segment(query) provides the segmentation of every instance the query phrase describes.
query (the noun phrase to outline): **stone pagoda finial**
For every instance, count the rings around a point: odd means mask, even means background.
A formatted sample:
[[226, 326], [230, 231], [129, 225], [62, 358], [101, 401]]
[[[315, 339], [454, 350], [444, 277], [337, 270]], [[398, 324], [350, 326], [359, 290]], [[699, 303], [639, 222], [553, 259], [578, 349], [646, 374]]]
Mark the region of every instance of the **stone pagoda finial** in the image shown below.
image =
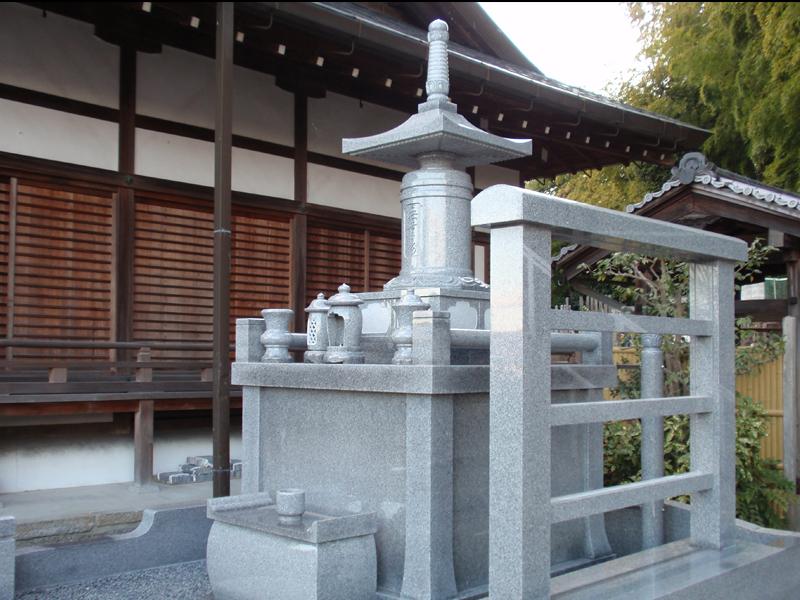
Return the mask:
[[448, 101], [449, 89], [449, 72], [447, 43], [449, 39], [448, 24], [442, 20], [436, 20], [430, 23], [427, 37], [429, 44], [427, 80], [426, 85], [427, 99], [430, 103]]

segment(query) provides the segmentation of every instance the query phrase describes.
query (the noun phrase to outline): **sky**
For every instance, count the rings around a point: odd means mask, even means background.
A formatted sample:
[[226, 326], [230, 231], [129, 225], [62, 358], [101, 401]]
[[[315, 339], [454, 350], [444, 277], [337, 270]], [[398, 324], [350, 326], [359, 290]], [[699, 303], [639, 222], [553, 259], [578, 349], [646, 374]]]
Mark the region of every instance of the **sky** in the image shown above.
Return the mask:
[[538, 2], [534, 3], [514, 2], [480, 2], [481, 6], [524, 54], [546, 75], [564, 83], [602, 94], [606, 85], [611, 81], [642, 68], [637, 56], [639, 51], [638, 30], [631, 24], [624, 4], [608, 2], [580, 2], [572, 3]]

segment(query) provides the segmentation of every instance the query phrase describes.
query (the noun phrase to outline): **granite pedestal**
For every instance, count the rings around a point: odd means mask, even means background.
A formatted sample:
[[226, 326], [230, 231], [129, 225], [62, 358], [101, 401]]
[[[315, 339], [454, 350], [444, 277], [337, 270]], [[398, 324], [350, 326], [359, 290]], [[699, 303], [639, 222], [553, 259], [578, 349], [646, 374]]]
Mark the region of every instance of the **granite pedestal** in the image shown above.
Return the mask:
[[[439, 364], [433, 355], [425, 365], [350, 365], [268, 364], [246, 361], [246, 340], [257, 340], [262, 320], [248, 319], [237, 322], [237, 362], [233, 365], [232, 382], [243, 386], [243, 493], [273, 493], [284, 487], [305, 488], [309, 504], [326, 513], [376, 512], [377, 581], [380, 598], [439, 598], [468, 597], [486, 589], [488, 574], [489, 366]], [[602, 430], [596, 425], [556, 427], [553, 434], [554, 493], [564, 494], [602, 486]], [[558, 524], [553, 527], [552, 561], [555, 573], [564, 572], [611, 556], [601, 515]], [[616, 371], [610, 364], [553, 365], [554, 403], [598, 400], [604, 387], [616, 384]], [[430, 312], [431, 329], [437, 327], [437, 313]], [[257, 357], [260, 350], [254, 343], [248, 356]], [[415, 339], [415, 348], [425, 348], [424, 340]], [[416, 322], [415, 334], [425, 330]]]

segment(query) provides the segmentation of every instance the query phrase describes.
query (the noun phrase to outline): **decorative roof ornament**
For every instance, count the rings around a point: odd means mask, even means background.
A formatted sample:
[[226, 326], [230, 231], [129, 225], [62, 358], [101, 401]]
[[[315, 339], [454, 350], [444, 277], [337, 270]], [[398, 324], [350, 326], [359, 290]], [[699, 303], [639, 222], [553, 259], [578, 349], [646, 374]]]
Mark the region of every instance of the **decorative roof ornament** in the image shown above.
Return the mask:
[[660, 189], [646, 194], [641, 201], [627, 206], [625, 210], [629, 213], [635, 213], [641, 208], [672, 190], [684, 185], [695, 184], [728, 191], [747, 198], [752, 198], [760, 204], [764, 203], [781, 212], [789, 208], [793, 211], [800, 210], [800, 195], [786, 190], [779, 189], [720, 168], [710, 161], [700, 152], [691, 152], [683, 156], [676, 167], [671, 170], [672, 177], [662, 185]]
[[681, 184], [687, 185], [695, 181], [696, 176], [704, 174], [716, 175], [716, 166], [712, 163], [700, 152], [691, 152], [686, 154], [681, 158], [677, 167], [673, 167], [671, 171], [673, 178], [679, 180]]
[[362, 138], [344, 139], [342, 144], [343, 152], [355, 156], [402, 165], [414, 169], [403, 177], [401, 189], [403, 251], [401, 275], [384, 285], [385, 289], [443, 288], [454, 289], [485, 289], [486, 285], [475, 279], [471, 266], [470, 202], [473, 195], [472, 181], [465, 171], [467, 167], [487, 164], [531, 155], [532, 145], [530, 140], [504, 138], [479, 129], [457, 112], [457, 106], [449, 100], [448, 27], [443, 20], [434, 20], [428, 28], [428, 68], [426, 85], [427, 99], [418, 106], [418, 112], [390, 131]]

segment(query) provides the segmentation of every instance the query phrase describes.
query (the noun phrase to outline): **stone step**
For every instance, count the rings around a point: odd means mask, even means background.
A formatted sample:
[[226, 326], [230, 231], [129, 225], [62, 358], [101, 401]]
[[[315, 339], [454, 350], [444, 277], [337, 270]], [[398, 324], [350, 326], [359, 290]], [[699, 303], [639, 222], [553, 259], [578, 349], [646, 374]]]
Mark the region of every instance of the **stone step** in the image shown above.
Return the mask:
[[[161, 472], [156, 474], [156, 479], [160, 482], [172, 485], [210, 481], [213, 479], [213, 456], [188, 456], [185, 464], [181, 464], [178, 471]], [[230, 460], [231, 478], [236, 479], [241, 478], [242, 468], [242, 462], [238, 459]]]

